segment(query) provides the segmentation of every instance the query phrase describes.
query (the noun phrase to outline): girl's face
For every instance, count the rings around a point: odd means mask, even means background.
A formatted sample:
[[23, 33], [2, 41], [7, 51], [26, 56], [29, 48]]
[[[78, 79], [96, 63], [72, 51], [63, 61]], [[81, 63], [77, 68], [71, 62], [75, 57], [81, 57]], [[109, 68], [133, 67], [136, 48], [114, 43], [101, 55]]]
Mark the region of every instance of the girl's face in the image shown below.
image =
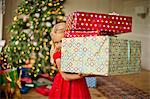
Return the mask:
[[61, 50], [62, 42], [62, 38], [64, 38], [60, 35], [61, 36], [56, 36], [53, 40], [55, 47], [57, 50]]

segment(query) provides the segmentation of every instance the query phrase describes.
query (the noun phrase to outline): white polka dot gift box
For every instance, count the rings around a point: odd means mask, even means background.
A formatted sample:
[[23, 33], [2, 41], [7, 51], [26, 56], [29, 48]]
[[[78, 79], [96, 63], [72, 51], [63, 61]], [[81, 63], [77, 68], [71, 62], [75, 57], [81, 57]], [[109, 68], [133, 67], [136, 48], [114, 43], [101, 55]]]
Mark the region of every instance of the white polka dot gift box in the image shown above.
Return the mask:
[[66, 72], [77, 73], [93, 74], [98, 75], [105, 75], [103, 76], [112, 75], [116, 75], [125, 74], [136, 73], [140, 71], [141, 63], [141, 42], [139, 41], [130, 40], [118, 38], [119, 37], [103, 36], [93, 36], [89, 37], [85, 37], [67, 38], [63, 38], [62, 42], [62, 46], [61, 67], [62, 71]]
[[106, 14], [102, 14], [86, 12], [74, 12], [72, 13], [66, 17], [66, 29], [69, 30], [98, 30], [102, 33], [110, 35], [118, 34], [123, 33], [127, 33], [132, 31], [132, 17], [126, 16], [112, 15]]

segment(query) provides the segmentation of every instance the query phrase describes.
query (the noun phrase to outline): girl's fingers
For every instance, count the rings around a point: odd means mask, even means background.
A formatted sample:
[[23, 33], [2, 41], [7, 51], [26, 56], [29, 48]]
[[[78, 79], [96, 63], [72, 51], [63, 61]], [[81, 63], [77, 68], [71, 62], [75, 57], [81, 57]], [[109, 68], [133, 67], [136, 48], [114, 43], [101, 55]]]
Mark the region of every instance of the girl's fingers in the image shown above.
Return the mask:
[[82, 73], [78, 73], [79, 76], [82, 76]]

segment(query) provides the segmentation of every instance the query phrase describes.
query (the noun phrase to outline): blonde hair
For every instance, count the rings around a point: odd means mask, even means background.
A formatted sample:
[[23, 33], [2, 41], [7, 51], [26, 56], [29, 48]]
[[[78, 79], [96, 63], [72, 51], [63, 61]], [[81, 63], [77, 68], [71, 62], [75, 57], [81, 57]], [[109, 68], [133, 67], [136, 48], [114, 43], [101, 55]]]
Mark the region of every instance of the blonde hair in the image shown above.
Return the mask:
[[64, 35], [64, 32], [66, 28], [66, 23], [62, 22], [63, 23], [59, 23], [53, 26], [55, 27], [52, 28], [51, 35], [50, 33], [52, 40], [55, 36], [56, 37], [59, 35]]
[[59, 23], [55, 25], [54, 26], [52, 29], [51, 33], [50, 34], [52, 40], [52, 44], [50, 52], [50, 56], [51, 58], [50, 62], [53, 64], [54, 63], [53, 56], [54, 52], [55, 54], [55, 47], [53, 41], [53, 39], [58, 37], [61, 36], [63, 37], [64, 35], [64, 33], [66, 29], [66, 23], [62, 22], [63, 23]]

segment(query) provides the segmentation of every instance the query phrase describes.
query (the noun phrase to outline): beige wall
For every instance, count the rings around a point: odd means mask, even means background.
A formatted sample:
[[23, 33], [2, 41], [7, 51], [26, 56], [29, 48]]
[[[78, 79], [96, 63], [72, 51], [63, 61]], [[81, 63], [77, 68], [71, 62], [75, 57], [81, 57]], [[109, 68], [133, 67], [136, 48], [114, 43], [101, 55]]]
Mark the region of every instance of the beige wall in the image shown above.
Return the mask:
[[131, 39], [140, 40], [142, 43], [142, 67], [148, 70], [150, 70], [150, 13], [144, 19], [138, 16], [137, 15], [135, 12], [135, 8], [141, 6], [145, 7], [149, 7], [150, 10], [150, 0], [124, 0], [123, 5], [123, 15], [131, 15], [133, 18], [133, 31], [132, 33], [120, 35], [121, 37], [125, 37]]
[[10, 35], [10, 34], [7, 29], [9, 24], [11, 24], [11, 23], [13, 19], [14, 14], [15, 16], [15, 9], [16, 9], [18, 4], [20, 0], [6, 0], [5, 7], [6, 5], [5, 14], [3, 16], [3, 34], [2, 39], [7, 40], [8, 42]]
[[[133, 32], [131, 33], [118, 35], [123, 38], [127, 38], [137, 40], [141, 40], [142, 42], [142, 68], [144, 68], [148, 70], [150, 70], [150, 62], [149, 64], [150, 56], [150, 35], [150, 12], [149, 15], [144, 19], [141, 18], [135, 14], [135, 7], [140, 6], [150, 7], [150, 0], [66, 0], [65, 5], [64, 4], [66, 15], [74, 11], [85, 11], [103, 13], [108, 13], [114, 11], [122, 15], [128, 15], [133, 17]], [[14, 12], [18, 2], [15, 2], [18, 0], [6, 0], [6, 12], [4, 18], [4, 25], [7, 26], [11, 21], [14, 14]], [[8, 34], [5, 28], [4, 33], [5, 33], [3, 37], [3, 38], [7, 39], [9, 34]]]
[[109, 8], [110, 2], [110, 0], [66, 0], [66, 2], [64, 6], [65, 8], [66, 15], [67, 15], [72, 12], [75, 11], [87, 11], [94, 12], [103, 13], [107, 13], [109, 11], [110, 7]]

